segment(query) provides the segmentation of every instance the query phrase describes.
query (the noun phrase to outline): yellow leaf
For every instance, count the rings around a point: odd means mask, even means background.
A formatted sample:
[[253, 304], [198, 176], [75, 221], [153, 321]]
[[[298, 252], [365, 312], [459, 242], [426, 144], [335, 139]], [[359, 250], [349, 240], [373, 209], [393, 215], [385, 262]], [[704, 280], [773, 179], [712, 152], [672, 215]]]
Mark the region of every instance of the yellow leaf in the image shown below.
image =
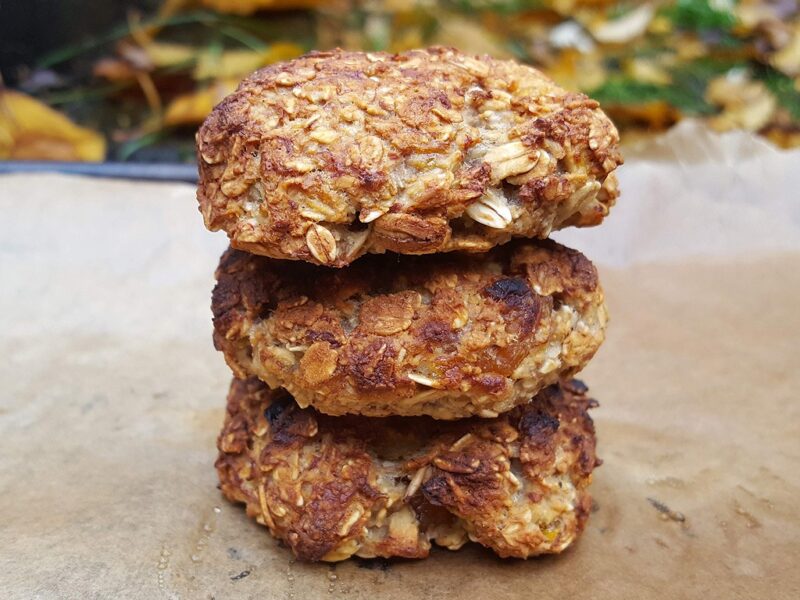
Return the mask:
[[448, 15], [439, 21], [439, 27], [434, 35], [433, 42], [440, 45], [457, 47], [465, 53], [474, 54], [489, 54], [495, 58], [506, 59], [513, 56], [501, 39], [479, 25], [465, 18], [452, 15]]
[[729, 76], [716, 77], [709, 84], [706, 91], [706, 99], [710, 102], [723, 108], [722, 113], [709, 118], [710, 125], [716, 129], [722, 131], [739, 128], [751, 131], [758, 131], [767, 125], [773, 117], [777, 107], [777, 102], [775, 98], [761, 81], [752, 81], [743, 77]]
[[640, 82], [644, 82], [659, 85], [668, 85], [672, 83], [672, 79], [669, 73], [654, 61], [641, 58], [632, 57], [623, 61], [623, 72], [631, 78]]
[[188, 62], [194, 59], [197, 55], [199, 50], [195, 47], [181, 44], [157, 42], [149, 42], [141, 47], [153, 65], [157, 67], [165, 67], [172, 66]]
[[794, 130], [790, 128], [783, 128], [779, 126], [769, 126], [767, 129], [759, 132], [779, 147], [787, 149], [800, 147], [800, 131]]
[[295, 44], [289, 43], [276, 43], [262, 50], [228, 50], [221, 53], [207, 52], [200, 53], [194, 72], [195, 79], [241, 78], [259, 68], [272, 63], [297, 57], [303, 53], [303, 48]]
[[215, 106], [219, 102], [227, 95], [234, 91], [238, 83], [238, 79], [220, 80], [213, 85], [197, 91], [178, 96], [171, 101], [165, 110], [163, 122], [163, 126], [171, 126], [194, 125], [202, 122]]
[[668, 128], [679, 120], [680, 115], [676, 108], [663, 101], [654, 101], [632, 105], [605, 105], [604, 109], [618, 126], [625, 130], [625, 137], [629, 136], [629, 131], [634, 129], [643, 128], [649, 131], [658, 131]]
[[557, 56], [555, 61], [544, 68], [545, 72], [560, 85], [571, 90], [582, 90], [593, 89], [601, 85], [605, 81], [607, 74], [602, 61], [602, 57], [598, 52], [583, 53], [574, 48], [564, 48]]
[[772, 66], [790, 76], [800, 75], [800, 20], [795, 25], [786, 44], [781, 47], [770, 59]]
[[646, 31], [655, 14], [655, 7], [646, 3], [640, 5], [621, 16], [614, 19], [599, 19], [589, 25], [589, 29], [596, 40], [602, 43], [617, 44], [627, 43], [643, 35]]
[[222, 13], [229, 13], [246, 15], [254, 13], [260, 10], [304, 8], [309, 8], [325, 4], [321, 0], [201, 0], [201, 4]]
[[292, 59], [304, 53], [304, 49], [300, 46], [296, 44], [288, 42], [277, 42], [272, 44], [265, 50], [262, 58], [263, 60], [263, 65], [271, 64], [277, 62]]
[[105, 139], [99, 133], [79, 126], [64, 115], [31, 97], [15, 91], [0, 89], [0, 159], [36, 160], [89, 161], [102, 161], [105, 156], [106, 146]]
[[135, 79], [136, 71], [130, 64], [125, 61], [113, 58], [102, 58], [95, 63], [92, 72], [94, 76], [106, 79], [112, 81], [128, 81]]

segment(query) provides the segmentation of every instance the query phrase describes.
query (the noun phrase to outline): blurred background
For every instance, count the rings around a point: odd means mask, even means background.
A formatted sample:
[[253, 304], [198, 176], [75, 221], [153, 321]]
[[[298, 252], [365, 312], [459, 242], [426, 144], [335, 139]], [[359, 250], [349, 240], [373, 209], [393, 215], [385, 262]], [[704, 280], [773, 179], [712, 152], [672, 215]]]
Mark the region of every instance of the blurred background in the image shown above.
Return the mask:
[[580, 90], [599, 100], [617, 123], [627, 145], [667, 129], [683, 118], [700, 119], [716, 130], [746, 129], [783, 148], [800, 146], [800, 0], [697, 0], [618, 2], [611, 0], [422, 0], [348, 1], [282, 0], [142, 0], [135, 2], [110, 2], [106, 0], [0, 0], [0, 160], [121, 161], [156, 163], [194, 163], [193, 135], [212, 107], [254, 69], [310, 51], [338, 46], [353, 49], [397, 51], [436, 44], [522, 61], [539, 67], [566, 88]]

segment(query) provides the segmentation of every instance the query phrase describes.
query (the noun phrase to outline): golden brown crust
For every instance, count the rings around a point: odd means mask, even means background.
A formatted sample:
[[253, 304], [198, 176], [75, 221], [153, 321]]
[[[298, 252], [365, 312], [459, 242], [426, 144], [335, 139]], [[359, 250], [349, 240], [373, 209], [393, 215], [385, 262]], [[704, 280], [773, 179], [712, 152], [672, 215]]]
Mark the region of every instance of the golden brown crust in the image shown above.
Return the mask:
[[586, 386], [575, 380], [546, 388], [528, 404], [494, 419], [439, 421], [425, 417], [405, 418], [328, 417], [312, 409], [300, 409], [284, 390], [272, 390], [256, 379], [232, 381], [224, 427], [218, 439], [219, 457], [216, 463], [223, 493], [229, 500], [246, 503], [247, 514], [268, 527], [273, 535], [287, 543], [297, 557], [307, 560], [339, 561], [351, 556], [424, 558], [433, 542], [455, 550], [470, 539], [494, 550], [501, 557], [523, 557], [560, 552], [575, 540], [584, 527], [592, 502], [587, 490], [593, 469], [601, 463], [595, 454], [595, 432], [587, 410], [596, 404], [586, 396]]
[[446, 420], [476, 415], [492, 417], [526, 401], [544, 387], [581, 370], [603, 341], [607, 316], [595, 268], [582, 254], [549, 241], [517, 240], [480, 255], [453, 253], [421, 257], [394, 255], [368, 256], [342, 270], [271, 259], [231, 250], [224, 254], [217, 272], [218, 282], [212, 296], [215, 344], [238, 377], [258, 376], [272, 387], [285, 387], [303, 407], [310, 405], [330, 415], [354, 413], [370, 416], [427, 415]]
[[535, 69], [512, 62], [464, 55], [453, 49], [433, 48], [395, 55], [341, 51], [319, 52], [260, 70], [242, 82], [238, 90], [217, 106], [197, 135], [200, 178], [198, 198], [207, 228], [226, 231], [235, 248], [277, 258], [303, 260], [330, 266], [345, 266], [364, 253], [424, 254], [455, 250], [481, 252], [517, 236], [546, 238], [551, 230], [570, 225], [586, 226], [600, 223], [618, 195], [614, 170], [621, 162], [616, 129], [594, 101], [583, 95], [564, 91]]

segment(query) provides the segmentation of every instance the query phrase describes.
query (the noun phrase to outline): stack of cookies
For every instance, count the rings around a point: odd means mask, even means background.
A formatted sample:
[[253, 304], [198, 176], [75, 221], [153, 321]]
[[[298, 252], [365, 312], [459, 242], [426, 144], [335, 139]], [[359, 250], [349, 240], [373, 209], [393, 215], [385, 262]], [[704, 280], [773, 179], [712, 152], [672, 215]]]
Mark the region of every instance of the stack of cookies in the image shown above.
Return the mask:
[[595, 268], [583, 255], [544, 238], [557, 228], [600, 224], [617, 198], [615, 168], [621, 163], [616, 129], [591, 98], [562, 90], [533, 68], [439, 47], [396, 55], [339, 51], [318, 52], [256, 72], [214, 110], [197, 134], [200, 175], [198, 197], [207, 228], [227, 231], [232, 246], [222, 257], [213, 294], [214, 341], [234, 373], [216, 463], [224, 496], [240, 503], [301, 559], [335, 561], [351, 557], [427, 557], [433, 543], [455, 550], [471, 539], [508, 558], [560, 552], [579, 536], [590, 511], [589, 482], [598, 461], [586, 387], [572, 377], [586, 365], [603, 341], [607, 315]]

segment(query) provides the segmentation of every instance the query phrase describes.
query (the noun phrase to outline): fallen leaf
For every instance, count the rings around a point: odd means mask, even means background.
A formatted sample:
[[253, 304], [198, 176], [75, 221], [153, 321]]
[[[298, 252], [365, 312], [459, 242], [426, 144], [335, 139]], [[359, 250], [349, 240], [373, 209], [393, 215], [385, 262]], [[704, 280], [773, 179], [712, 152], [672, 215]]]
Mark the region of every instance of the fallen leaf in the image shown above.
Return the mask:
[[781, 47], [770, 59], [772, 66], [790, 76], [800, 75], [800, 21], [794, 27], [790, 37], [786, 44]]
[[660, 85], [667, 85], [671, 83], [672, 79], [667, 71], [654, 61], [641, 58], [633, 57], [623, 62], [623, 71], [625, 75], [638, 81]]
[[96, 77], [104, 78], [110, 81], [129, 81], [135, 79], [136, 74], [136, 70], [126, 61], [114, 58], [102, 58], [95, 63], [92, 73]]
[[220, 80], [205, 88], [175, 97], [167, 106], [164, 112], [163, 126], [175, 126], [194, 125], [202, 122], [214, 107], [218, 103], [227, 95], [236, 89], [240, 79]]
[[556, 60], [547, 67], [547, 74], [562, 86], [572, 90], [589, 90], [597, 88], [605, 81], [607, 74], [602, 61], [602, 55], [596, 52], [583, 53], [574, 48], [565, 48], [558, 54]]
[[436, 44], [447, 46], [456, 46], [465, 53], [474, 54], [488, 54], [496, 58], [505, 59], [513, 57], [511, 53], [504, 45], [502, 39], [499, 39], [478, 24], [465, 18], [453, 15], [449, 15], [440, 20], [438, 29], [435, 33], [432, 41]]
[[246, 15], [252, 14], [260, 10], [278, 10], [298, 8], [311, 8], [317, 6], [324, 5], [323, 0], [201, 0], [201, 4], [207, 7], [223, 13]]
[[619, 104], [604, 105], [604, 109], [612, 118], [616, 125], [635, 128], [644, 126], [651, 131], [658, 131], [666, 129], [677, 122], [680, 118], [680, 113], [676, 108], [664, 101], [649, 101], [638, 104], [627, 105]]
[[151, 41], [141, 47], [154, 67], [168, 67], [186, 63], [191, 61], [196, 58], [200, 50], [194, 46], [172, 43], [157, 42]]
[[616, 18], [590, 24], [589, 29], [596, 40], [605, 43], [627, 43], [644, 34], [655, 13], [655, 8], [649, 4], [643, 4]]
[[106, 145], [104, 137], [92, 130], [78, 126], [67, 117], [36, 99], [21, 93], [5, 89], [0, 89], [0, 159], [79, 161], [101, 162], [105, 157]]
[[303, 54], [303, 48], [296, 44], [279, 42], [271, 45], [262, 50], [227, 50], [221, 53], [205, 51], [200, 54], [193, 75], [196, 80], [208, 79], [217, 79], [240, 78], [263, 66], [277, 62], [291, 59]]
[[769, 91], [762, 81], [750, 81], [744, 77], [734, 76], [722, 76], [711, 81], [706, 91], [706, 98], [712, 103], [722, 107], [722, 113], [709, 118], [710, 125], [716, 129], [722, 131], [739, 128], [751, 131], [758, 131], [769, 123], [777, 107], [777, 100]]

